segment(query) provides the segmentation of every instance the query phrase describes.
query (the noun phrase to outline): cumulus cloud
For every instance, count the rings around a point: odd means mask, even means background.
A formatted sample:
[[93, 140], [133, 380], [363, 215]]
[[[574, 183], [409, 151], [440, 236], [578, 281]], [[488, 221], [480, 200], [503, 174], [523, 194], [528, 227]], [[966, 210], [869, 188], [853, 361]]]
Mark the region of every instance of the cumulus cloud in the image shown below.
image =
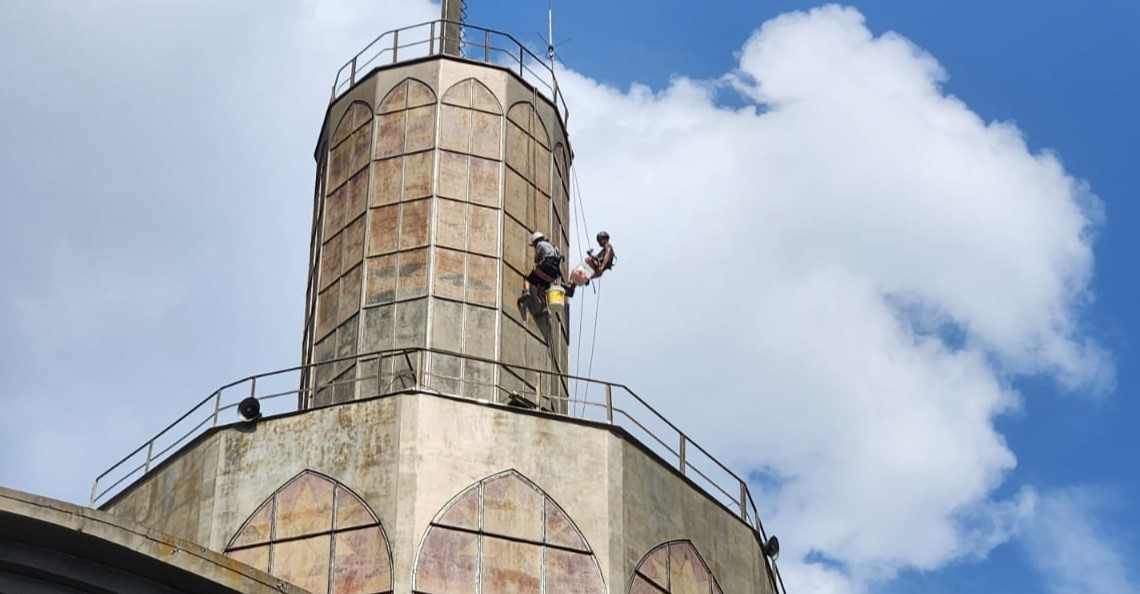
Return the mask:
[[[855, 590], [891, 577], [901, 568], [937, 569], [958, 558], [976, 558], [1008, 539], [1032, 511], [1030, 490], [1004, 500], [992, 495], [1017, 461], [993, 421], [1023, 405], [1012, 381], [1028, 375], [1050, 378], [1064, 391], [1100, 395], [1113, 386], [1112, 360], [1081, 330], [1081, 312], [1091, 299], [1092, 237], [1101, 219], [1098, 199], [1049, 152], [1034, 152], [1013, 123], [985, 121], [942, 87], [947, 75], [934, 58], [898, 34], [872, 35], [856, 10], [830, 6], [767, 21], [741, 48], [738, 67], [718, 81], [674, 80], [666, 90], [609, 88], [572, 73], [564, 77], [579, 171], [592, 225], [609, 227], [619, 254], [618, 267], [605, 279], [600, 374], [624, 379], [743, 466], [760, 471], [769, 524], [786, 533], [789, 570], [807, 584], [841, 576]], [[743, 96], [743, 106], [717, 103], [726, 86]]]
[[1125, 552], [1136, 545], [1124, 540], [1121, 535], [1106, 526], [1103, 520], [1105, 513], [1111, 511], [1111, 498], [1103, 491], [1086, 487], [1074, 487], [1043, 494], [1035, 500], [1035, 512], [1031, 521], [1026, 524], [1021, 536], [1032, 561], [1042, 575], [1047, 591], [1057, 594], [1134, 594], [1140, 590], [1127, 562]]
[[[253, 373], [290, 366], [298, 360], [312, 199], [313, 150], [336, 70], [368, 41], [385, 30], [434, 18], [439, 8], [426, 1], [293, 0], [267, 3], [49, 0], [9, 6], [0, 22], [0, 126], [7, 132], [0, 144], [0, 166], [11, 201], [6, 204], [6, 220], [18, 222], [0, 235], [0, 250], [24, 257], [4, 259], [0, 272], [7, 282], [0, 299], [0, 393], [6, 413], [0, 416], [0, 484], [77, 502], [87, 502], [87, 481], [223, 383]], [[68, 413], [47, 418], [39, 412], [45, 406]]]

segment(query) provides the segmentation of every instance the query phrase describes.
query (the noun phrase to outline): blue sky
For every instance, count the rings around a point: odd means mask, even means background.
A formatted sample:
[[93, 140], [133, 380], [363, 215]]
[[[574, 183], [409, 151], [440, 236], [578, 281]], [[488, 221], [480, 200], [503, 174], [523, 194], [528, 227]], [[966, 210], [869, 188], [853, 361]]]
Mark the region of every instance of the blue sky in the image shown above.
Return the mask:
[[[1138, 217], [1129, 175], [1136, 156], [1140, 6], [1126, 2], [863, 2], [836, 7], [804, 2], [612, 3], [581, 0], [555, 5], [559, 49], [583, 199], [592, 227], [607, 226], [622, 257], [602, 295], [581, 300], [600, 315], [595, 375], [629, 384], [742, 471], [755, 473], [767, 524], [786, 545], [782, 563], [792, 592], [1140, 592], [1140, 479], [1135, 464], [1137, 293], [1132, 261]], [[429, 2], [175, 2], [47, 0], [6, 6], [0, 24], [0, 168], [7, 185], [0, 335], [0, 485], [83, 503], [92, 477], [220, 384], [297, 362], [311, 203], [312, 150], [335, 69], [378, 32], [432, 17]], [[541, 50], [547, 4], [470, 0], [470, 21], [512, 33]], [[643, 304], [641, 286], [676, 277], [662, 303]]]

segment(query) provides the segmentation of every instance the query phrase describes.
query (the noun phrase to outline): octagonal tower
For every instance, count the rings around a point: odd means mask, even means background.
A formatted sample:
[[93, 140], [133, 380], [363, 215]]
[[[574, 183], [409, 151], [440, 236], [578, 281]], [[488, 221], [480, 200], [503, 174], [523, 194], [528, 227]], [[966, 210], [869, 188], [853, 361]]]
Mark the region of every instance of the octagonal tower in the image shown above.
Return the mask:
[[[565, 126], [566, 111], [550, 67], [505, 35], [442, 21], [384, 35], [341, 69], [317, 144], [317, 177], [303, 355], [303, 362], [324, 364], [304, 379], [309, 389], [300, 404], [306, 409], [359, 398], [373, 388], [359, 379], [374, 376], [386, 383], [403, 381], [421, 364], [436, 389], [504, 402], [512, 391], [564, 397], [566, 385], [550, 377], [503, 376], [494, 361], [564, 374], [569, 340], [567, 316], [525, 316], [515, 302], [532, 264], [531, 232], [543, 232], [565, 255], [569, 245], [569, 169], [572, 157]], [[358, 354], [402, 348], [422, 348], [463, 354], [462, 358], [435, 351], [421, 359], [356, 360]], [[543, 397], [538, 405], [555, 409], [559, 400]], [[361, 64], [381, 65], [363, 74]]]

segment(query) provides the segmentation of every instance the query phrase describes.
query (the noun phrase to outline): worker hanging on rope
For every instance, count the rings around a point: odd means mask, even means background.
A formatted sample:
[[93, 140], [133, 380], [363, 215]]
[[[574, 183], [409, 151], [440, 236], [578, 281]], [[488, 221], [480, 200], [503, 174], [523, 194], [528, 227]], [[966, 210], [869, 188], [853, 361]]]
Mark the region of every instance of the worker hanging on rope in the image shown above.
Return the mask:
[[577, 267], [571, 274], [571, 285], [567, 291], [567, 297], [572, 297], [577, 285], [589, 285], [591, 280], [602, 276], [604, 272], [613, 268], [616, 256], [607, 231], [601, 231], [595, 236], [601, 249], [596, 255], [592, 249], [587, 250], [587, 257], [584, 265]]
[[563, 257], [557, 248], [540, 232], [535, 231], [531, 237], [531, 243], [535, 250], [534, 260], [535, 266], [525, 279], [522, 293], [518, 299], [520, 308], [527, 304], [529, 310], [537, 316], [543, 311], [543, 298], [553, 282], [558, 282], [562, 277], [561, 266]]

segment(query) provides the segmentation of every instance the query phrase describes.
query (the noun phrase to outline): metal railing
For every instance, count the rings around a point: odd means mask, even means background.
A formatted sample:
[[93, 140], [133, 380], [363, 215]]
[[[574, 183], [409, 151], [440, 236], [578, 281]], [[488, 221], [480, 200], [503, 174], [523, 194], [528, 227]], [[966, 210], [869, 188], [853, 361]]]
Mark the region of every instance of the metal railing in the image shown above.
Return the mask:
[[[334, 101], [375, 68], [426, 57], [445, 54], [464, 59], [494, 65], [516, 73], [551, 101], [559, 112], [564, 123], [569, 120], [569, 111], [558, 85], [552, 65], [507, 33], [454, 21], [436, 20], [394, 30], [382, 34], [367, 45], [338, 70], [332, 87], [330, 102]], [[458, 56], [444, 50], [450, 47], [458, 47]]]
[[[89, 500], [92, 507], [106, 503], [126, 488], [128, 481], [141, 477], [171, 456], [177, 448], [213, 428], [239, 421], [237, 408], [240, 401], [251, 396], [260, 402], [263, 419], [341, 403], [405, 393], [425, 393], [475, 400], [489, 405], [522, 406], [540, 413], [618, 427], [754, 530], [762, 547], [768, 540], [747, 483], [625, 385], [570, 375], [435, 349], [409, 348], [345, 357], [252, 376], [220, 387], [95, 479]], [[782, 581], [774, 560], [769, 559], [773, 588], [784, 593]], [[313, 387], [302, 387], [302, 378], [316, 378]], [[325, 381], [320, 378], [334, 375], [343, 379]]]

